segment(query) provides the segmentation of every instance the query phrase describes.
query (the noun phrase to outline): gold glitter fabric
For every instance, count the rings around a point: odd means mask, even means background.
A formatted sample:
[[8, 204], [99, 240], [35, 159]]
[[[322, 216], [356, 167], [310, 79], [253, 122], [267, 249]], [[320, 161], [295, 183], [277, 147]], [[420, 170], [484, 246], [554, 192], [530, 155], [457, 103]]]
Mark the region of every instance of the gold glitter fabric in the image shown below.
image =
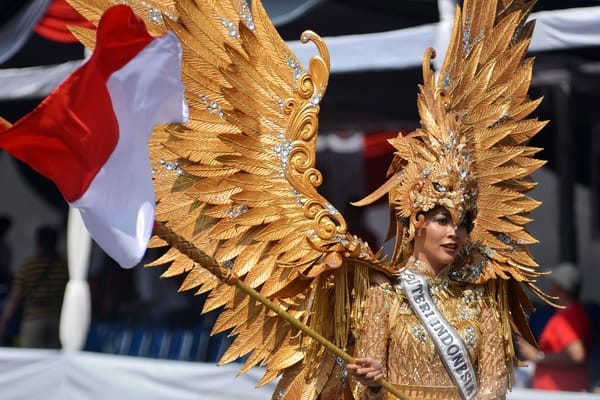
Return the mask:
[[[392, 282], [374, 285], [369, 288], [356, 338], [356, 357], [373, 357], [383, 363], [385, 378], [410, 399], [460, 399], [460, 396], [425, 329], [411, 308], [400, 286]], [[478, 378], [480, 389], [476, 399], [504, 399], [509, 383], [508, 379], [511, 360], [505, 353], [496, 303], [490, 291], [483, 285], [464, 284], [450, 280], [447, 268], [434, 278], [415, 263], [409, 266], [428, 277], [430, 294], [444, 318], [453, 326], [462, 339], [469, 353]], [[383, 389], [375, 395], [362, 385], [355, 383], [354, 390], [357, 399], [391, 399], [396, 397], [387, 395]]]

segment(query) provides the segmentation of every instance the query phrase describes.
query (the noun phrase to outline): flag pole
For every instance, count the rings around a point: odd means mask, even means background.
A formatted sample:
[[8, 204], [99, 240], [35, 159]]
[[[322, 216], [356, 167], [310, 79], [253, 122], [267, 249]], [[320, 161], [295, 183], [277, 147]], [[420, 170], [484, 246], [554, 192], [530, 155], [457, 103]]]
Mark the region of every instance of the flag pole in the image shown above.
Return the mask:
[[[246, 284], [234, 273], [229, 269], [225, 267], [187, 240], [176, 233], [163, 222], [156, 222], [154, 232], [155, 234], [195, 262], [196, 262], [213, 274], [220, 280], [228, 285], [237, 287], [275, 313], [293, 326], [307, 335], [322, 345], [328, 350], [348, 363], [354, 363], [354, 358], [314, 330], [304, 324], [267, 298], [263, 296], [254, 289]], [[385, 380], [381, 379], [380, 383], [383, 388], [401, 400], [407, 399], [401, 395], [395, 387]]]

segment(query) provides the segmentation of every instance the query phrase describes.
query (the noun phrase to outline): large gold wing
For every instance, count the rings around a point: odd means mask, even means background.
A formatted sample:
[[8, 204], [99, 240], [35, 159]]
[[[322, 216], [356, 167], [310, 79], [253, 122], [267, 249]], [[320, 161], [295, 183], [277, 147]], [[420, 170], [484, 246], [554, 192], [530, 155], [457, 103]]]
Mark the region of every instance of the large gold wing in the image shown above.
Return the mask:
[[[533, 157], [540, 149], [527, 146], [529, 140], [545, 126], [546, 122], [528, 117], [542, 100], [530, 100], [528, 93], [532, 72], [532, 58], [525, 58], [535, 22], [527, 20], [535, 2], [519, 0], [465, 0], [462, 7], [457, 7], [450, 44], [437, 79], [430, 66], [431, 52], [426, 53], [423, 63], [424, 83], [420, 87], [417, 103], [422, 127], [407, 137], [398, 137], [391, 141], [397, 152], [389, 173], [397, 174], [404, 170], [403, 180], [410, 174], [420, 177], [435, 175], [424, 162], [430, 159], [442, 159], [445, 152], [450, 156], [439, 164], [442, 170], [454, 162], [452, 158], [463, 157], [464, 173], [475, 179], [477, 188], [472, 197], [476, 202], [477, 214], [470, 238], [473, 243], [470, 253], [465, 255], [468, 267], [455, 272], [467, 281], [491, 285], [497, 288], [499, 306], [504, 319], [505, 335], [508, 351], [512, 354], [510, 326], [533, 342], [523, 309], [532, 307], [520, 284], [526, 285], [543, 298], [548, 299], [535, 285], [535, 279], [540, 274], [528, 248], [532, 244], [537, 242], [527, 231], [525, 225], [532, 220], [526, 216], [540, 204], [525, 194], [536, 185], [529, 176], [545, 163]], [[416, 201], [408, 194], [398, 197], [405, 201]], [[424, 143], [417, 152], [414, 143]], [[412, 204], [404, 204], [409, 211]]]
[[[377, 265], [378, 261], [366, 244], [348, 233], [345, 219], [316, 191], [323, 179], [315, 164], [319, 104], [326, 89], [329, 70], [328, 52], [319, 37], [306, 31], [301, 40], [314, 42], [321, 54], [310, 59], [310, 71], [305, 71], [275, 29], [259, 0], [253, 0], [251, 9], [241, 0], [218, 0], [134, 1], [126, 3], [147, 22], [150, 32], [157, 34], [170, 30], [177, 35], [183, 47], [182, 76], [190, 109], [190, 123], [156, 128], [150, 140], [151, 160], [154, 166], [154, 185], [157, 202], [156, 218], [196, 247], [226, 266], [245, 283], [292, 315], [343, 347], [348, 336], [347, 308], [331, 314], [327, 301], [337, 290], [340, 308], [351, 302], [350, 259], [365, 265]], [[291, 400], [302, 393], [316, 397], [328, 378], [332, 368], [305, 375], [304, 360], [309, 350], [312, 358], [332, 361], [307, 338], [234, 286], [227, 285], [173, 247], [154, 265], [170, 264], [164, 277], [187, 274], [181, 289], [209, 293], [202, 312], [223, 308], [212, 333], [232, 330], [235, 339], [219, 362], [226, 363], [248, 355], [241, 373], [258, 364], [267, 367], [261, 385], [288, 371], [278, 390]], [[97, 23], [103, 11], [115, 3], [108, 0], [70, 0], [71, 4], [90, 21]], [[86, 45], [93, 46], [93, 33], [79, 29], [76, 34]], [[165, 245], [162, 240], [153, 237], [152, 245]]]

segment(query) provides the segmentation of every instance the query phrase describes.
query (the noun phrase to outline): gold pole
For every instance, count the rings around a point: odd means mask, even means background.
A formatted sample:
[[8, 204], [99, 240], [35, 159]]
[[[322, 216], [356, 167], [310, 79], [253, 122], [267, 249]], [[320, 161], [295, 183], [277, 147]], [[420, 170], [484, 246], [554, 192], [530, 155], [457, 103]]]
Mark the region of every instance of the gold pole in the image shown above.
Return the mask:
[[[262, 295], [239, 279], [231, 270], [219, 264], [216, 260], [197, 248], [191, 243], [167, 227], [165, 223], [157, 222], [155, 226], [155, 234], [162, 239], [216, 276], [226, 284], [237, 287], [268, 308], [293, 326], [309, 336], [337, 356], [341, 358], [348, 363], [354, 363], [353, 357], [348, 354], [327, 339], [298, 320], [290, 315], [284, 310]], [[381, 380], [381, 387], [391, 393], [401, 400], [407, 400], [398, 391], [398, 390], [385, 380]]]

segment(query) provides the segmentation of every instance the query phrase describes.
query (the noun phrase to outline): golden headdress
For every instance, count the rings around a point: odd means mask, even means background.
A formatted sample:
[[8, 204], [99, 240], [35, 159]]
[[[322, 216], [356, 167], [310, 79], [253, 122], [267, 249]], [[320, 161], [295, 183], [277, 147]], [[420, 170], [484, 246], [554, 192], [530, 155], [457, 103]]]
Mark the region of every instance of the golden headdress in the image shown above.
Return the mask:
[[526, 246], [537, 242], [524, 227], [530, 220], [526, 215], [540, 204], [524, 194], [536, 185], [529, 176], [545, 163], [533, 157], [540, 150], [526, 145], [529, 139], [542, 129], [546, 122], [527, 117], [537, 106], [542, 99], [530, 100], [527, 95], [532, 69], [532, 59], [524, 59], [534, 24], [526, 21], [534, 2], [512, 1], [489, 2], [489, 12], [476, 12], [477, 2], [465, 1], [463, 9], [457, 8], [451, 42], [437, 81], [430, 67], [431, 50], [426, 53], [423, 62], [424, 83], [420, 87], [418, 106], [422, 127], [405, 136], [399, 135], [390, 141], [396, 151], [388, 173], [392, 177], [375, 192], [355, 204], [365, 205], [387, 193], [393, 213], [392, 224], [399, 218], [406, 218], [407, 232], [403, 241], [411, 240], [417, 226], [417, 215], [441, 204], [451, 212], [455, 223], [466, 217], [475, 218], [468, 257], [479, 260], [467, 278], [471, 281], [481, 282], [498, 277], [505, 279], [511, 278], [530, 284], [537, 274], [533, 269], [536, 265]]
[[[156, 127], [150, 140], [151, 161], [156, 168], [154, 187], [157, 200], [156, 219], [231, 273], [223, 280], [209, 272], [208, 261], [191, 261], [181, 247], [172, 247], [155, 265], [169, 264], [164, 276], [187, 275], [181, 289], [209, 293], [203, 312], [223, 308], [212, 332], [230, 331], [235, 338], [220, 362], [227, 363], [247, 354], [241, 373], [257, 365], [266, 367], [261, 385], [281, 375], [275, 399], [316, 399], [330, 381], [336, 360], [313, 340], [249, 297], [233, 280], [252, 288], [294, 318], [346, 349], [357, 304], [365, 285], [364, 269], [385, 269], [382, 259], [350, 232], [342, 215], [317, 190], [323, 179], [315, 164], [319, 105], [327, 85], [329, 69], [328, 54], [323, 42], [313, 33], [304, 33], [303, 41], [313, 41], [321, 54], [312, 58], [306, 71], [278, 34], [259, 0], [252, 0], [252, 9], [242, 0], [123, 0], [146, 20], [150, 33], [175, 32], [183, 47], [182, 76], [190, 109], [190, 123]], [[533, 27], [527, 20], [533, 3], [520, 0], [467, 0], [457, 11], [449, 49], [437, 81], [429, 65], [431, 52], [425, 54], [418, 104], [422, 127], [409, 135], [390, 140], [397, 152], [390, 168], [391, 178], [375, 195], [389, 194], [394, 213], [415, 225], [417, 214], [439, 204], [446, 205], [456, 220], [477, 213], [469, 247], [463, 254], [468, 271], [456, 270], [468, 280], [496, 285], [506, 336], [507, 353], [512, 356], [511, 326], [525, 334], [528, 327], [521, 308], [529, 302], [518, 282], [535, 288], [536, 265], [525, 246], [536, 241], [526, 231], [527, 214], [539, 204], [524, 194], [535, 185], [528, 176], [544, 163], [532, 157], [539, 150], [525, 145], [546, 123], [526, 118], [540, 103], [527, 97], [533, 61], [525, 58]], [[68, 0], [78, 11], [95, 24], [115, 0]], [[79, 39], [92, 48], [94, 32], [76, 28]], [[164, 237], [153, 239], [153, 245], [165, 245]], [[398, 243], [412, 234], [399, 233]]]
[[[428, 117], [424, 119], [424, 126], [406, 135], [400, 134], [389, 141], [395, 148], [395, 156], [388, 172], [391, 178], [373, 193], [364, 199], [353, 204], [357, 206], [366, 206], [387, 193], [392, 214], [391, 222], [394, 227], [397, 219], [404, 219], [407, 230], [404, 241], [413, 240], [416, 229], [423, 223], [419, 216], [439, 205], [445, 207], [451, 214], [454, 223], [458, 224], [465, 219], [472, 221], [477, 213], [477, 179], [473, 176], [472, 159], [472, 145], [462, 131], [461, 122], [457, 114], [446, 111], [446, 104], [429, 99], [423, 100], [425, 96], [444, 96], [444, 89], [439, 89], [435, 95], [425, 88], [431, 87], [432, 71], [425, 69], [426, 80], [419, 99], [420, 111]], [[433, 110], [426, 108], [425, 100], [437, 108]], [[429, 63], [429, 52], [423, 62], [426, 67]]]

